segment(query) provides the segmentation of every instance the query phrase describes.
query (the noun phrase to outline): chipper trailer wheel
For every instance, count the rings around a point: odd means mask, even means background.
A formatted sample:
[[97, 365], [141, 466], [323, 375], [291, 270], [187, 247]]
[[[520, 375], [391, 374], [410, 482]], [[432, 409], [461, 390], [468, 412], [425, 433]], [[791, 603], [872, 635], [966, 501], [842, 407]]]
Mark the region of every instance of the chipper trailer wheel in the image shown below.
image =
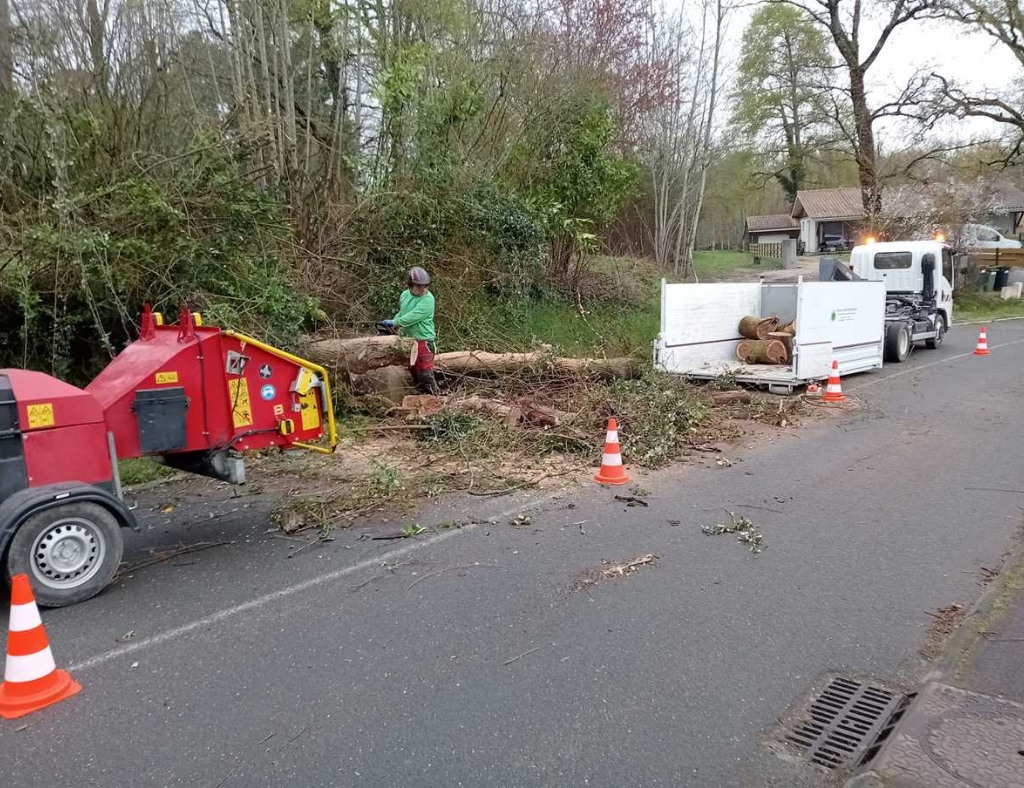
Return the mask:
[[37, 602], [46, 607], [63, 607], [89, 599], [109, 584], [121, 561], [123, 546], [120, 524], [115, 516], [103, 506], [89, 502], [70, 502], [34, 513], [18, 529], [11, 541], [5, 560], [5, 573], [8, 581], [15, 575], [23, 573], [29, 576]]

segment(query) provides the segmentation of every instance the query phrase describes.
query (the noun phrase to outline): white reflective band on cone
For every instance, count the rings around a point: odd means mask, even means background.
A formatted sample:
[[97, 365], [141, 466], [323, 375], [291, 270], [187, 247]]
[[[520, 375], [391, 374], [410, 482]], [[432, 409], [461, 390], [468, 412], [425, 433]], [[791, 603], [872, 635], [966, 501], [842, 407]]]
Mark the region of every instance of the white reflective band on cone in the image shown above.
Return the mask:
[[605, 466], [622, 466], [621, 454], [602, 454], [602, 464]]
[[42, 678], [48, 675], [56, 669], [55, 664], [50, 647], [49, 646], [34, 654], [23, 656], [6, 655], [5, 680], [12, 682], [27, 682]]
[[33, 629], [42, 623], [36, 604], [33, 602], [22, 604], [10, 606], [9, 631], [25, 631]]
[[617, 444], [619, 441], [617, 430], [608, 431], [606, 437], [606, 443], [613, 443]]

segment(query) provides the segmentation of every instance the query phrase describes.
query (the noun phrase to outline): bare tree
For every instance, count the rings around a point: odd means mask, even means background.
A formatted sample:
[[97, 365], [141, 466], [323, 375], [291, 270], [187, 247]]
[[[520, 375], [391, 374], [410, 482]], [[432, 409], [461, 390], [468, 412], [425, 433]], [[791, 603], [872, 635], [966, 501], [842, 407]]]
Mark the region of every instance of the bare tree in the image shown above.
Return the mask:
[[1024, 72], [1024, 12], [1016, 0], [938, 0], [938, 12], [942, 17], [955, 21], [969, 31], [982, 33], [1006, 50], [1016, 59], [1022, 70], [1018, 75], [1007, 75], [1006, 82], [1017, 87], [1001, 91], [985, 89], [977, 92], [968, 90], [942, 74], [932, 74], [936, 83], [929, 111], [925, 119], [927, 125], [933, 125], [943, 118], [951, 117], [956, 119], [979, 118], [993, 121], [1005, 130], [1004, 155], [989, 163], [1007, 165], [1019, 159], [1024, 149], [1024, 109], [1020, 101], [1019, 81]]
[[879, 115], [869, 107], [866, 78], [895, 30], [904, 24], [921, 17], [933, 8], [935, 0], [893, 0], [880, 5], [884, 14], [881, 30], [872, 45], [866, 45], [862, 39], [862, 22], [867, 13], [862, 0], [809, 0], [805, 3], [798, 0], [770, 0], [797, 6], [829, 32], [846, 67], [850, 104], [854, 120], [854, 153], [856, 158], [864, 211], [870, 219], [878, 216], [881, 210], [881, 184], [876, 165], [877, 154], [874, 133], [874, 121]]
[[[655, 115], [648, 154], [648, 167], [651, 177], [652, 218], [650, 224], [651, 244], [656, 261], [667, 268], [670, 264], [676, 275], [685, 278], [693, 275], [692, 257], [707, 183], [707, 174], [714, 160], [715, 117], [718, 104], [721, 72], [721, 48], [729, 7], [721, 0], [702, 6], [699, 35], [693, 34], [683, 19], [677, 19], [665, 28], [670, 33], [661, 44], [679, 53], [674, 101]], [[692, 39], [699, 41], [696, 52], [691, 55], [686, 50], [687, 42]]]

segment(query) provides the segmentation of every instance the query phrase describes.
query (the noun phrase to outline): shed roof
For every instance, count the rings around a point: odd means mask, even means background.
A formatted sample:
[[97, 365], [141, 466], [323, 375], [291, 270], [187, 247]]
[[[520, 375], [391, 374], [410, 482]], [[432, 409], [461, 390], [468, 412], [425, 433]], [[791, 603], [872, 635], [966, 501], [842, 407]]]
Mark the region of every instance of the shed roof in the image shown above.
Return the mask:
[[791, 214], [796, 219], [806, 217], [814, 219], [858, 219], [864, 216], [860, 190], [857, 186], [798, 191]]
[[[1024, 212], [1024, 191], [1002, 179], [979, 179], [972, 182], [960, 180], [886, 186], [882, 193], [882, 215], [895, 218], [907, 218], [923, 212], [936, 211], [954, 201], [975, 214]], [[865, 217], [859, 187], [840, 187], [835, 188], [798, 191], [791, 214], [796, 220], [805, 217], [818, 220], [855, 220]]]
[[764, 215], [748, 216], [746, 219], [747, 230], [751, 232], [760, 232], [776, 230], [790, 230], [799, 229], [799, 223], [788, 214], [775, 214], [771, 215]]

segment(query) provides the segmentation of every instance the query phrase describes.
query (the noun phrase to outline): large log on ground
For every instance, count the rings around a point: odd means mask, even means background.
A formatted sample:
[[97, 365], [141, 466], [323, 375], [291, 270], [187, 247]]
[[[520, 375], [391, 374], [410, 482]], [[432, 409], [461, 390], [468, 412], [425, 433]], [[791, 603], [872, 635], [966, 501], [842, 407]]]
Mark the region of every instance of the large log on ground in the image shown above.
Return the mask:
[[749, 404], [752, 400], [750, 392], [739, 390], [732, 391], [719, 391], [711, 393], [712, 404], [716, 406], [732, 404]]
[[407, 365], [411, 350], [411, 339], [395, 336], [369, 336], [344, 339], [327, 339], [311, 342], [304, 350], [305, 355], [309, 360], [327, 367], [337, 374], [346, 372], [352, 374], [362, 374], [371, 370], [391, 366]]
[[531, 369], [540, 372], [548, 372], [607, 380], [621, 378], [636, 378], [642, 374], [643, 363], [633, 358], [595, 359], [558, 358], [542, 352], [512, 353], [491, 353], [480, 351], [457, 351], [437, 355], [435, 361], [438, 371], [455, 375], [476, 375], [493, 376], [517, 374]]
[[390, 366], [371, 370], [361, 374], [349, 374], [349, 381], [351, 392], [357, 396], [380, 396], [394, 404], [401, 403], [406, 396], [416, 393], [408, 368], [403, 366]]
[[743, 340], [738, 343], [736, 351], [737, 358], [744, 363], [753, 364], [785, 364], [787, 357], [786, 349], [782, 342], [777, 340]]
[[[553, 357], [548, 353], [539, 351], [522, 353], [492, 353], [481, 351], [470, 350], [441, 353], [434, 358], [437, 371], [457, 375], [474, 375], [493, 376], [517, 374], [530, 370], [608, 380], [620, 378], [636, 378], [642, 374], [643, 362], [631, 358], [599, 359]], [[312, 361], [323, 365], [338, 375], [345, 373], [359, 375], [388, 366], [406, 366], [410, 355], [411, 340], [395, 336], [374, 336], [345, 339], [328, 339], [311, 342], [305, 349], [305, 355]]]
[[778, 318], [773, 315], [767, 318], [763, 318], [758, 316], [746, 316], [741, 319], [738, 328], [740, 335], [748, 339], [757, 340], [766, 340], [768, 333], [776, 330], [778, 326]]

